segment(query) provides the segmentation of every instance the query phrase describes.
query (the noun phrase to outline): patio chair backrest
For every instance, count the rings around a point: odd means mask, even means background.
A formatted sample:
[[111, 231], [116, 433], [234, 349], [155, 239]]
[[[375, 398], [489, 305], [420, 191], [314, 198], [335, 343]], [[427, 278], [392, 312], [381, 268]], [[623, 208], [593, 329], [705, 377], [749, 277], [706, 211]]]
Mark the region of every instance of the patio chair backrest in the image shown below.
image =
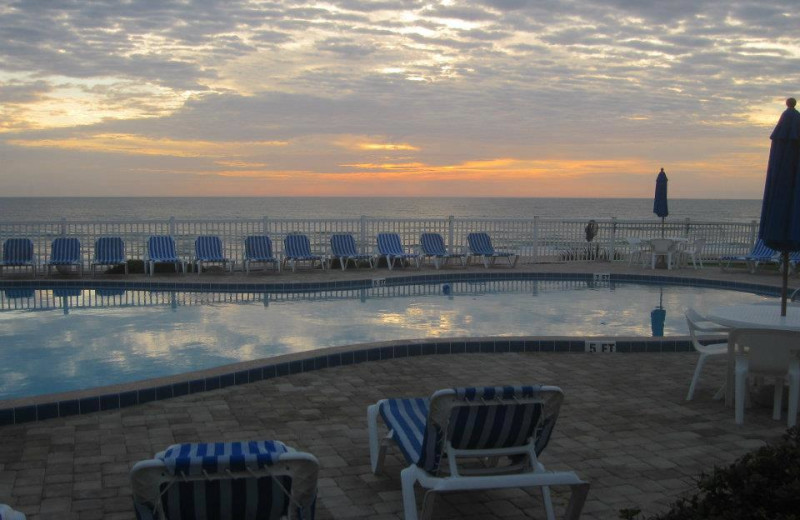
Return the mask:
[[50, 262], [67, 263], [73, 263], [79, 261], [80, 257], [80, 242], [77, 238], [71, 237], [61, 237], [54, 239], [51, 245], [51, 251]]
[[759, 238], [754, 245], [752, 250], [749, 256], [758, 257], [772, 257], [778, 254], [777, 252], [765, 244], [761, 238]]
[[333, 234], [330, 238], [331, 251], [336, 256], [354, 256], [358, 255], [357, 247], [354, 238], [351, 234]]
[[148, 250], [149, 258], [154, 260], [161, 259], [172, 259], [177, 257], [174, 239], [168, 235], [159, 235], [157, 236], [150, 236], [148, 240]]
[[651, 239], [650, 242], [653, 253], [657, 254], [661, 254], [670, 252], [675, 250], [676, 246], [676, 242], [671, 239], [656, 238], [658, 239]]
[[747, 355], [749, 366], [749, 371], [767, 373], [782, 374], [788, 371], [790, 359], [797, 356], [800, 351], [800, 331], [788, 331], [764, 329], [732, 329], [729, 335], [729, 342], [734, 348], [737, 355]]
[[441, 234], [427, 232], [420, 235], [420, 244], [423, 252], [427, 255], [443, 256], [448, 254]]
[[[277, 519], [289, 516], [293, 518], [313, 518], [318, 464], [312, 456], [296, 452], [278, 441], [244, 441], [246, 442], [181, 444], [171, 446], [151, 460], [137, 463], [131, 474], [136, 514], [139, 520], [161, 517], [160, 510], [168, 520], [179, 520], [201, 518], [233, 518], [247, 520]], [[294, 509], [288, 516], [290, 506]]]
[[506, 448], [524, 446], [533, 440], [536, 454], [540, 454], [547, 444], [556, 422], [563, 396], [561, 388], [550, 386], [506, 386], [502, 387], [472, 387], [438, 391], [431, 397], [426, 428], [422, 442], [421, 458], [416, 464], [427, 471], [437, 471], [446, 442], [458, 450]]
[[33, 253], [34, 249], [33, 242], [27, 238], [10, 238], [5, 241], [3, 247], [3, 255], [2, 259], [4, 264], [10, 265], [31, 263], [33, 260]]
[[469, 247], [472, 253], [480, 255], [493, 255], [495, 251], [490, 238], [488, 234], [483, 232], [475, 232], [473, 233], [469, 233], [467, 237]]
[[270, 237], [265, 235], [256, 235], [254, 236], [247, 236], [245, 239], [245, 258], [250, 260], [259, 259], [273, 258], [272, 247], [272, 243]]
[[285, 237], [284, 241], [285, 251], [286, 255], [290, 257], [306, 257], [313, 256], [310, 247], [310, 242], [307, 236], [303, 234], [292, 234]]
[[379, 233], [376, 239], [379, 252], [385, 255], [403, 255], [405, 252], [398, 234], [396, 233]]
[[195, 254], [197, 258], [206, 259], [216, 258], [220, 259], [224, 257], [222, 242], [218, 236], [214, 235], [203, 235], [197, 237], [195, 241]]
[[124, 262], [126, 258], [125, 253], [125, 244], [121, 237], [100, 237], [95, 241], [94, 258], [99, 263], [120, 263]]

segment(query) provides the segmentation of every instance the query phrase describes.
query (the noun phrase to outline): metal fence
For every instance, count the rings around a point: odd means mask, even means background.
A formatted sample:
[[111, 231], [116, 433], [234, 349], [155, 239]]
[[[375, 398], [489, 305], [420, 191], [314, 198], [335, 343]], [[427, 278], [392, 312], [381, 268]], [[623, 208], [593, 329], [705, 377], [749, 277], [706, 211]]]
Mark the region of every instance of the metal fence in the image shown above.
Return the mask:
[[145, 259], [147, 238], [152, 235], [170, 235], [175, 239], [179, 254], [190, 260], [194, 253], [194, 241], [198, 235], [217, 235], [222, 239], [226, 255], [240, 265], [243, 258], [245, 237], [252, 235], [270, 235], [277, 255], [282, 254], [284, 237], [295, 232], [309, 236], [313, 252], [320, 254], [328, 254], [330, 236], [335, 233], [352, 233], [362, 253], [373, 253], [377, 234], [383, 232], [398, 232], [405, 247], [410, 250], [418, 247], [420, 234], [424, 232], [439, 232], [452, 252], [466, 252], [467, 233], [480, 231], [489, 233], [496, 249], [515, 252], [520, 255], [522, 263], [581, 261], [594, 258], [620, 262], [630, 254], [626, 238], [650, 239], [664, 236], [692, 240], [705, 239], [704, 259], [713, 260], [724, 255], [740, 255], [749, 252], [756, 239], [758, 222], [720, 222], [681, 220], [669, 220], [665, 223], [649, 220], [595, 219], [596, 232], [591, 241], [587, 240], [588, 220], [544, 218], [522, 219], [449, 218], [439, 219], [388, 219], [362, 216], [358, 218], [338, 219], [271, 219], [187, 220], [172, 218], [164, 220], [0, 222], [0, 240], [24, 237], [32, 239], [38, 261], [44, 263], [49, 259], [51, 241], [58, 236], [77, 237], [81, 243], [84, 264], [88, 265], [94, 253], [94, 243], [100, 236], [120, 236], [125, 242], [128, 259]]

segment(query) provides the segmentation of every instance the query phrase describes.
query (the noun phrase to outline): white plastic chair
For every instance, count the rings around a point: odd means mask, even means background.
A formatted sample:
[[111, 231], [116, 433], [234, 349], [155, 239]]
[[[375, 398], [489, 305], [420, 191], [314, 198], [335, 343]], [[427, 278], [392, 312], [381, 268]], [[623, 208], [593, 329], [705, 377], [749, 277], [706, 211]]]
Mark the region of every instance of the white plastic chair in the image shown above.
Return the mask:
[[656, 262], [659, 256], [665, 259], [668, 269], [672, 268], [673, 253], [676, 253], [676, 246], [674, 240], [661, 238], [661, 239], [650, 239], [651, 253], [651, 268], [655, 269]]
[[[701, 315], [694, 308], [689, 308], [685, 314], [693, 347], [700, 354], [688, 392], [686, 399], [688, 401], [693, 399], [695, 389], [706, 360], [710, 356], [726, 355], [728, 351], [728, 341], [719, 341], [719, 335], [727, 335], [729, 329], [712, 322], [707, 318]], [[726, 390], [724, 384], [714, 396], [715, 400], [722, 399]], [[713, 337], [714, 342], [706, 342]]]
[[643, 264], [645, 260], [646, 256], [649, 252], [649, 242], [644, 241], [640, 238], [634, 237], [628, 237], [626, 240], [628, 245], [629, 251], [628, 257], [629, 265], [633, 264], [634, 259], [639, 263]]
[[26, 516], [21, 512], [15, 510], [9, 506], [4, 504], [0, 504], [0, 519], [5, 520], [26, 520]]
[[787, 425], [791, 428], [796, 424], [800, 394], [800, 332], [763, 329], [732, 329], [729, 335], [729, 341], [734, 348], [736, 354], [735, 371], [735, 422], [742, 425], [744, 421], [745, 395], [747, 377], [754, 374], [774, 377], [775, 384], [773, 404], [773, 419], [780, 420], [782, 407], [783, 384], [785, 379], [789, 378], [789, 399]]
[[706, 241], [705, 239], [697, 239], [686, 247], [687, 248], [681, 251], [681, 263], [688, 265], [688, 261], [690, 258], [694, 269], [697, 269], [697, 263], [699, 263], [701, 270], [703, 267], [702, 254]]

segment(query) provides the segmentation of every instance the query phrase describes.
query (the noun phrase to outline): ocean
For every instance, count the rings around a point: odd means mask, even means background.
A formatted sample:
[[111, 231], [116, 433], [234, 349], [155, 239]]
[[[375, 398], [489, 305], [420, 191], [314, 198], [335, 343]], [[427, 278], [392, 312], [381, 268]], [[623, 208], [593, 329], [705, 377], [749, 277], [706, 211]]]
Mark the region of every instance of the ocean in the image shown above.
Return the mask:
[[[518, 218], [527, 219], [535, 217], [571, 219], [610, 218], [659, 220], [652, 212], [653, 202], [652, 198], [628, 199], [550, 198], [427, 198], [265, 197], [131, 197], [87, 198], [75, 197], [53, 198], [18, 198], [0, 197], [0, 221], [49, 221], [62, 219], [84, 221], [176, 218], [181, 219], [294, 218], [349, 218], [361, 216], [384, 218], [445, 218], [449, 216], [485, 218]], [[694, 221], [746, 222], [760, 219], [761, 200], [699, 199], [670, 199], [669, 203], [670, 219], [690, 219]]]

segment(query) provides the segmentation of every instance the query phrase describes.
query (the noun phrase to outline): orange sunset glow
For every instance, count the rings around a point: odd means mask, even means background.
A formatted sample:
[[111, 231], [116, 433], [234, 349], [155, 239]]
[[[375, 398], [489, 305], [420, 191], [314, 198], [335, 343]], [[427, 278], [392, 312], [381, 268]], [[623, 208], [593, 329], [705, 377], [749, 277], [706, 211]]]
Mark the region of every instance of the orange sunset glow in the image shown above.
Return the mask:
[[197, 195], [306, 196], [649, 197], [655, 175], [662, 166], [670, 173], [671, 196], [689, 198], [760, 198], [772, 130], [787, 96], [797, 95], [800, 37], [794, 29], [790, 4], [777, 3], [754, 10], [745, 2], [712, 3], [602, 2], [587, 0], [546, 6], [524, 0], [401, 2], [262, 3], [246, 1], [194, 4], [103, 4], [80, 0], [67, 9], [54, 4], [6, 2], [0, 13], [3, 52], [0, 64], [0, 144], [3, 160], [0, 188], [5, 196], [193, 196]]

